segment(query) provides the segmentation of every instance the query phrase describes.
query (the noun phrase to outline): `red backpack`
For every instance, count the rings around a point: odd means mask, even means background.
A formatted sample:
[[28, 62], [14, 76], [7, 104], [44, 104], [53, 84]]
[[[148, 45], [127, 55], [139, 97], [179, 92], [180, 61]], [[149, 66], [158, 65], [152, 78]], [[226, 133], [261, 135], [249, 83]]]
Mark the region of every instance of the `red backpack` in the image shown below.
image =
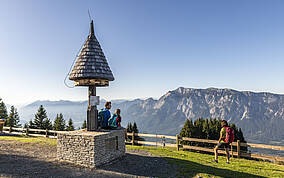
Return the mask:
[[227, 143], [232, 143], [234, 140], [234, 129], [230, 127], [225, 127], [226, 131], [226, 136], [224, 141]]

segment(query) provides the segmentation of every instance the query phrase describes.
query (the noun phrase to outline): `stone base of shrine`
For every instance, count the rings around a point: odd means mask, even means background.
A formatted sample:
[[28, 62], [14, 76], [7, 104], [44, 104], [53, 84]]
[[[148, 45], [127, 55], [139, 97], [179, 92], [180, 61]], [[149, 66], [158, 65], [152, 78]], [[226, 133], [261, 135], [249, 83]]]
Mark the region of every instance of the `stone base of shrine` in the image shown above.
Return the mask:
[[124, 130], [112, 130], [96, 132], [90, 131], [81, 130], [79, 131], [74, 131], [70, 132], [58, 133], [57, 138], [57, 157], [59, 161], [64, 161], [73, 163], [79, 165], [92, 168], [96, 168], [98, 166], [108, 163], [121, 157], [125, 155], [125, 134]]

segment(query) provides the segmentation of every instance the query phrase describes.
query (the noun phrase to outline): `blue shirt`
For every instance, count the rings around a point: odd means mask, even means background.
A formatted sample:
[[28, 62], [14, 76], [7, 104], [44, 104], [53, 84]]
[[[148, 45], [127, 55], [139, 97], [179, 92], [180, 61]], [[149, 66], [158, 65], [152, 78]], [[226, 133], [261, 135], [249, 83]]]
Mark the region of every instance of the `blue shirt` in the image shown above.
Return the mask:
[[108, 120], [111, 116], [111, 111], [110, 113], [109, 109], [104, 108], [103, 111], [104, 111], [103, 114], [103, 118]]

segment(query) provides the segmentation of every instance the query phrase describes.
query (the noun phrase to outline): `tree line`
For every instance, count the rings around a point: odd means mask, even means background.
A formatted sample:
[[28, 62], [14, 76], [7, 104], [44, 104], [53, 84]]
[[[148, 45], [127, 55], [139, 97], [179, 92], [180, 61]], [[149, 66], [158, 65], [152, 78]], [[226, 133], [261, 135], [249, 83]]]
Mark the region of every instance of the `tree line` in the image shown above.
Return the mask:
[[61, 131], [72, 131], [76, 130], [74, 128], [72, 119], [70, 118], [67, 124], [63, 117], [63, 114], [61, 113], [56, 115], [56, 117], [53, 123], [53, 124], [47, 116], [46, 110], [44, 108], [41, 104], [35, 116], [34, 120], [31, 119], [29, 123], [24, 126], [25, 128], [38, 129], [52, 130]]
[[[214, 119], [211, 118], [207, 119], [200, 118], [194, 121], [187, 119], [183, 127], [180, 132], [179, 136], [182, 137], [196, 138], [201, 139], [218, 140], [220, 136], [221, 126], [221, 122], [222, 120], [214, 118]], [[234, 141], [240, 140], [242, 142], [246, 142], [245, 138], [244, 138], [242, 130], [239, 128], [233, 123], [232, 122], [229, 126], [234, 129]], [[199, 143], [195, 142], [183, 141], [183, 144], [192, 145], [205, 146], [209, 147], [214, 145], [207, 143]], [[247, 150], [247, 148], [242, 148], [242, 150]]]
[[[138, 127], [135, 121], [133, 124], [130, 122], [127, 124], [126, 131], [129, 133], [133, 133], [131, 132], [138, 133], [139, 133]], [[145, 139], [141, 137], [137, 136], [135, 136], [134, 139], [140, 141], [145, 141]], [[127, 136], [127, 140], [130, 141], [132, 140], [132, 136]], [[136, 144], [139, 145], [143, 145], [141, 144]]]
[[20, 127], [21, 127], [19, 113], [18, 115], [17, 109], [13, 106], [11, 106], [9, 114], [8, 114], [6, 106], [2, 99], [0, 97], [0, 119], [4, 119], [6, 120], [5, 125], [5, 126]]
[[[34, 120], [32, 118], [28, 123], [24, 124], [24, 128], [39, 129], [49, 130], [64, 131], [74, 131], [75, 129], [73, 124], [73, 120], [71, 118], [69, 119], [67, 125], [62, 113], [56, 115], [56, 117], [53, 123], [51, 121], [47, 116], [47, 113], [43, 105], [40, 105], [39, 109], [35, 115]], [[2, 99], [0, 97], [0, 119], [6, 119], [5, 126], [10, 127], [21, 127], [19, 113], [18, 115], [17, 109], [13, 106], [11, 106], [10, 113], [8, 114], [6, 106]]]

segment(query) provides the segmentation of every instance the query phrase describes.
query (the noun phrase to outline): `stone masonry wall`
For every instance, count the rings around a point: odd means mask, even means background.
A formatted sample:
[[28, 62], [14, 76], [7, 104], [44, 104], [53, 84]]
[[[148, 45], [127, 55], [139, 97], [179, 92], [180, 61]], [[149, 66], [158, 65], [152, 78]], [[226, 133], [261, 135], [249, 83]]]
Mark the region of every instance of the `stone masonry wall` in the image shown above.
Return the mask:
[[77, 131], [62, 133], [58, 134], [57, 139], [57, 156], [60, 161], [65, 161], [70, 162], [87, 167], [91, 167], [91, 168], [99, 166], [103, 164], [111, 162], [111, 161], [121, 157], [125, 154], [125, 135], [124, 130], [110, 130], [112, 131], [102, 132]]

